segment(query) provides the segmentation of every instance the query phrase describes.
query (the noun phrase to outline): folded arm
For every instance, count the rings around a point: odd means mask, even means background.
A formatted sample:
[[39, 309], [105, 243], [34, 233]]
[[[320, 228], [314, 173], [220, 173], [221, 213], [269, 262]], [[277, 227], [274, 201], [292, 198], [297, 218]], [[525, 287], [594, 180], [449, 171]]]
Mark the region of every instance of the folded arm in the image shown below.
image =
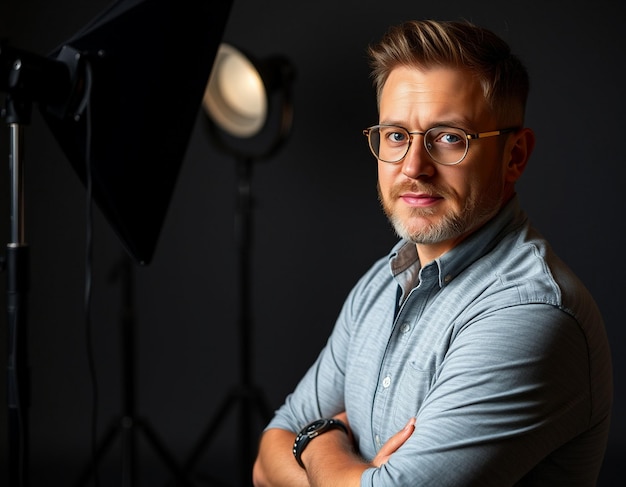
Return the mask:
[[[301, 457], [306, 469], [302, 469], [293, 458], [292, 450], [295, 433], [275, 428], [267, 430], [262, 436], [258, 455], [253, 472], [253, 482], [256, 487], [322, 487], [326, 486], [341, 487], [359, 487], [363, 471], [370, 468], [377, 468], [386, 463], [393, 453], [399, 449], [415, 430], [415, 420], [412, 418], [403, 429], [388, 440], [371, 463], [365, 462], [355, 451], [351, 436], [338, 429], [329, 431], [317, 437], [308, 444]], [[346, 422], [345, 413], [339, 416]]]

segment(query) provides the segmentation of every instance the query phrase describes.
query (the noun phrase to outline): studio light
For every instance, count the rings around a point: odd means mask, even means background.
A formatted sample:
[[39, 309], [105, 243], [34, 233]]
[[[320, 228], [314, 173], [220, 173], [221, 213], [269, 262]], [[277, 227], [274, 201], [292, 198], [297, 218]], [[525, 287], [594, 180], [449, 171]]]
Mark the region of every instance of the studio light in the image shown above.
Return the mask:
[[216, 145], [236, 160], [237, 196], [235, 218], [235, 238], [238, 254], [238, 288], [237, 319], [239, 344], [239, 379], [201, 435], [185, 464], [186, 469], [190, 474], [198, 463], [203, 452], [209, 445], [219, 427], [225, 424], [226, 417], [239, 409], [238, 424], [238, 453], [240, 485], [249, 485], [256, 444], [262, 428], [271, 419], [271, 410], [266, 402], [263, 391], [255, 385], [252, 376], [253, 362], [252, 331], [253, 319], [251, 305], [251, 261], [254, 223], [253, 217], [252, 170], [255, 162], [274, 154], [287, 138], [292, 126], [291, 86], [294, 80], [294, 69], [285, 57], [274, 56], [258, 61], [231, 45], [221, 43], [202, 99], [209, 131]]
[[216, 145], [239, 160], [245, 159], [249, 164], [274, 154], [290, 134], [292, 123], [292, 107], [291, 90], [295, 75], [293, 67], [285, 57], [274, 55], [260, 60], [231, 44], [221, 43], [218, 48], [214, 64], [203, 97], [202, 104], [208, 123], [208, 127]]
[[226, 131], [237, 137], [250, 137], [258, 134], [266, 121], [268, 104], [268, 96], [261, 75], [251, 60], [246, 57], [241, 51], [228, 44], [220, 44], [210, 79], [203, 98], [203, 107], [216, 124]]
[[[6, 248], [7, 304], [8, 377], [7, 381], [8, 487], [28, 486], [30, 379], [27, 356], [27, 310], [30, 270], [30, 249], [25, 239], [23, 153], [24, 126], [30, 123], [33, 105], [37, 104], [43, 118], [71, 164], [88, 189], [89, 201], [93, 197], [132, 258], [139, 264], [146, 265], [151, 261], [175, 184], [230, 11], [232, 0], [201, 2], [194, 0], [117, 0], [47, 57], [15, 48], [0, 40], [0, 92], [6, 92], [6, 105], [0, 111], [0, 118], [10, 129], [11, 239]], [[92, 461], [80, 479], [80, 486], [94, 475], [99, 460], [118, 435], [122, 442], [124, 485], [134, 485], [137, 439], [140, 432], [183, 487], [191, 484], [184, 472], [147, 422], [137, 417], [134, 382], [134, 325], [127, 317], [121, 324], [123, 345], [123, 410], [93, 453]], [[127, 299], [132, 285], [126, 265], [123, 270]], [[164, 93], [169, 94], [170, 103], [153, 103]]]

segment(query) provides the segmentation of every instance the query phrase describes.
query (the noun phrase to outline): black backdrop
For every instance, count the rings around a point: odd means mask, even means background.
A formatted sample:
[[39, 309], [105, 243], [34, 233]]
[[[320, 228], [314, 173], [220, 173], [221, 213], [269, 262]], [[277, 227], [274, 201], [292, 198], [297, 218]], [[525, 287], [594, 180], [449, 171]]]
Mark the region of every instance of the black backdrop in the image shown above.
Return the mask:
[[[605, 316], [613, 351], [616, 394], [614, 419], [601, 486], [620, 485], [623, 479], [612, 479], [626, 446], [625, 393], [622, 303], [624, 266], [619, 239], [625, 206], [621, 177], [626, 157], [623, 141], [623, 79], [620, 75], [624, 49], [625, 3], [614, 1], [527, 2], [523, 5], [489, 1], [414, 2], [317, 1], [310, 5], [288, 0], [235, 0], [223, 39], [260, 57], [285, 54], [296, 67], [295, 118], [291, 139], [274, 158], [254, 166], [253, 339], [254, 380], [263, 389], [272, 408], [279, 405], [323, 345], [346, 292], [371, 262], [389, 249], [395, 239], [377, 205], [375, 187], [376, 169], [360, 130], [377, 119], [364, 53], [365, 44], [379, 37], [389, 24], [410, 18], [466, 18], [492, 29], [509, 41], [528, 66], [533, 80], [527, 123], [537, 131], [538, 145], [519, 187], [522, 201], [536, 226], [549, 237], [558, 253], [576, 270], [594, 294]], [[138, 409], [182, 462], [238, 377], [236, 254], [233, 227], [236, 181], [234, 160], [213, 147], [200, 111], [152, 263], [136, 270]], [[88, 373], [83, 308], [85, 236], [85, 190], [37, 113], [26, 131], [26, 231], [32, 258], [28, 345], [32, 370], [31, 461], [35, 484], [70, 485], [89, 460], [92, 384]], [[99, 425], [102, 432], [120, 410], [120, 343], [121, 283], [109, 277], [124, 251], [116, 236], [96, 208], [93, 304], [92, 310], [99, 393]], [[82, 27], [109, 3], [104, 0], [5, 0], [0, 5], [0, 35], [19, 48], [45, 54]], [[229, 418], [204, 453], [198, 469], [228, 479], [237, 454], [234, 418]], [[169, 474], [147, 445], [143, 445], [141, 480], [148, 486], [167, 479]], [[8, 170], [0, 172], [0, 234], [8, 238]], [[5, 386], [0, 387], [0, 476], [6, 474]], [[113, 450], [104, 464], [112, 479], [119, 477], [119, 451]], [[154, 103], [176, 103], [176, 95], [166, 93]], [[7, 132], [3, 129], [0, 150], [8, 155]], [[0, 329], [4, 340], [7, 321], [2, 314]]]

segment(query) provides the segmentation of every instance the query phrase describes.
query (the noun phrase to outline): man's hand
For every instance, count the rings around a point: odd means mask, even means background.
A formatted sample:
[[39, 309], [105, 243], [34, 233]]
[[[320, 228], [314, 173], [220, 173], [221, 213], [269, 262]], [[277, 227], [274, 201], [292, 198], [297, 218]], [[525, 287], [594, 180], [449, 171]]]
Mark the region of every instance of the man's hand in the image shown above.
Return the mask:
[[[411, 417], [403, 429], [398, 432], [385, 443], [371, 463], [375, 467], [379, 467], [388, 461], [392, 454], [396, 452], [414, 432], [416, 419]], [[334, 418], [342, 421], [348, 426], [349, 436], [352, 444], [354, 441], [346, 412], [342, 412], [342, 413], [335, 415]]]
[[388, 440], [379, 451], [371, 463], [377, 468], [386, 463], [393, 453], [397, 451], [413, 433], [415, 429], [415, 418], [411, 418], [404, 428], [397, 433]]
[[255, 487], [293, 487], [297, 486], [308, 487], [312, 485], [335, 485], [359, 486], [361, 473], [368, 467], [379, 467], [387, 462], [392, 455], [402, 446], [415, 430], [415, 418], [411, 418], [405, 427], [389, 439], [369, 464], [358, 457], [358, 452], [352, 451], [353, 439], [346, 412], [334, 416], [348, 425], [349, 437], [348, 442], [342, 432], [329, 432], [317, 438], [309, 445], [304, 453], [311, 463], [308, 472], [300, 468], [293, 457], [292, 452], [294, 433], [277, 429], [269, 430], [263, 434], [253, 475]]

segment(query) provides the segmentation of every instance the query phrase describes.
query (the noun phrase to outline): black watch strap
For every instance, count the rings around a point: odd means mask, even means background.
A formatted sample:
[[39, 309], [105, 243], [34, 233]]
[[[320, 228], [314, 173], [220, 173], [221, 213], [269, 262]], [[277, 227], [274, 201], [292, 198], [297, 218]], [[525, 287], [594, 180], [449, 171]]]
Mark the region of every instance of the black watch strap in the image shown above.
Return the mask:
[[296, 436], [293, 447], [293, 453], [296, 460], [301, 467], [305, 468], [301, 459], [301, 455], [305, 448], [312, 439], [324, 433], [333, 429], [341, 429], [348, 435], [348, 429], [345, 423], [337, 419], [319, 419], [310, 423], [301, 430]]

